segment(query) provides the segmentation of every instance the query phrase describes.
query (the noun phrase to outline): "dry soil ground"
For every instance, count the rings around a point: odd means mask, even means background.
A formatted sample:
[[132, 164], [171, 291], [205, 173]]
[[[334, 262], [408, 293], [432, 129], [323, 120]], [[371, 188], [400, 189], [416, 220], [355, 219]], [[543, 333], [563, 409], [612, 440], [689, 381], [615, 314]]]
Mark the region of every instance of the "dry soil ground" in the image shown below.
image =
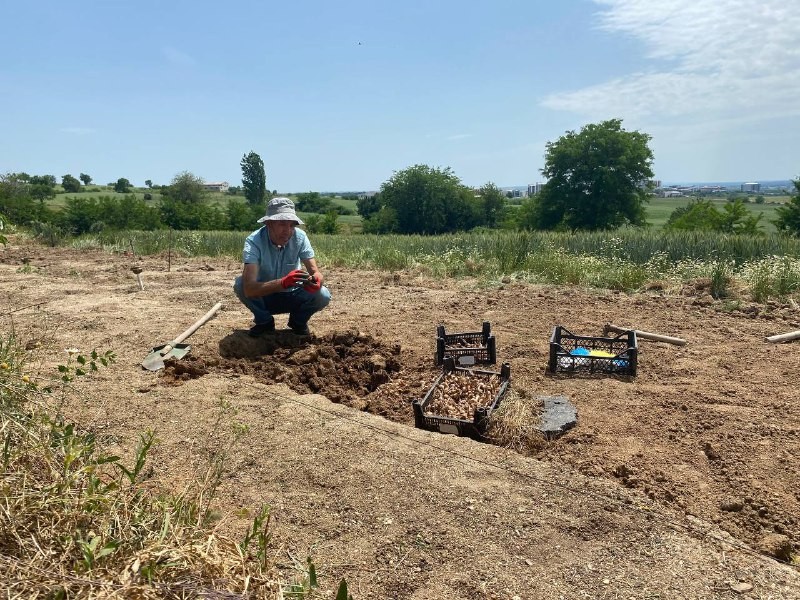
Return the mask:
[[[42, 343], [34, 353], [48, 369], [65, 360], [64, 348], [115, 350], [119, 362], [86, 382], [65, 408], [68, 416], [130, 455], [140, 431], [155, 428], [159, 444], [151, 451], [149, 475], [156, 484], [180, 490], [216, 451], [228, 453], [227, 469], [216, 500], [223, 530], [241, 535], [251, 513], [264, 503], [272, 506], [275, 558], [287, 575], [309, 554], [315, 559], [323, 588], [330, 590], [345, 576], [355, 598], [799, 598], [800, 578], [794, 565], [781, 563], [800, 543], [800, 412], [800, 344], [765, 344], [764, 336], [800, 328], [800, 312], [795, 306], [741, 304], [739, 311], [710, 299], [702, 282], [671, 294], [656, 290], [639, 294], [507, 283], [483, 287], [472, 281], [431, 280], [412, 275], [325, 269], [333, 303], [311, 321], [313, 336], [301, 340], [285, 330], [273, 338], [253, 340], [244, 334], [251, 317], [232, 295], [231, 284], [241, 265], [230, 259], [180, 259], [168, 273], [165, 257], [139, 257], [33, 246], [16, 239], [0, 251], [0, 327]], [[497, 339], [498, 359], [511, 364], [512, 384], [533, 393], [567, 395], [579, 410], [579, 425], [559, 438], [523, 453], [415, 428], [410, 401], [425, 393], [438, 372], [433, 363], [436, 326], [444, 323], [448, 332], [476, 331], [486, 319]], [[552, 376], [545, 373], [551, 329], [558, 323], [577, 333], [599, 335], [607, 322], [688, 339], [685, 347], [641, 340], [637, 378]], [[190, 338], [192, 353], [168, 369], [154, 374], [139, 366], [151, 347], [175, 337], [220, 300], [225, 308]], [[233, 422], [248, 425], [248, 433], [231, 448], [225, 440]], [[220, 418], [220, 399], [229, 402], [237, 414]], [[143, 292], [129, 269], [142, 266]]]

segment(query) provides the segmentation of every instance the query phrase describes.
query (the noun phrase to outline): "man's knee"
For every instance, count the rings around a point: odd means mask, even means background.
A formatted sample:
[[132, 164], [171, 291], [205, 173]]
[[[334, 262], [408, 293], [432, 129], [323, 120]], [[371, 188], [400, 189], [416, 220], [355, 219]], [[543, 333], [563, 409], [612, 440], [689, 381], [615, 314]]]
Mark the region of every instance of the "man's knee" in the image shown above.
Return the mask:
[[331, 297], [330, 291], [324, 285], [317, 294], [316, 303], [319, 311], [324, 308], [330, 303]]
[[322, 287], [317, 293], [310, 293], [306, 292], [303, 304], [304, 307], [315, 312], [323, 309], [329, 304], [331, 297], [330, 291], [326, 287]]

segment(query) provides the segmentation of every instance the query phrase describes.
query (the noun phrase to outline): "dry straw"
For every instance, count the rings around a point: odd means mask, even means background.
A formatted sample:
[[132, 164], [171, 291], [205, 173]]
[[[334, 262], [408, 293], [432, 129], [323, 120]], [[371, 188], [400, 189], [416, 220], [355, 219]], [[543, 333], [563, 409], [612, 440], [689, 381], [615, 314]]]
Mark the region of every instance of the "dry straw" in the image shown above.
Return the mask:
[[532, 455], [537, 453], [545, 447], [547, 443], [545, 436], [538, 428], [543, 407], [541, 399], [530, 392], [532, 385], [524, 378], [516, 378], [513, 385], [508, 389], [499, 408], [491, 414], [487, 431], [487, 437], [495, 444], [514, 450], [523, 454]]

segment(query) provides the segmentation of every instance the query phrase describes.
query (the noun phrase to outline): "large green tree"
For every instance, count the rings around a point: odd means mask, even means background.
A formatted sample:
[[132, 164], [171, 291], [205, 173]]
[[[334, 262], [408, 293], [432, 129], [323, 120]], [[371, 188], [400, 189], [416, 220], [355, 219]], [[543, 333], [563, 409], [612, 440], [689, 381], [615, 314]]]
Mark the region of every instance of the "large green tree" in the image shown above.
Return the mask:
[[118, 193], [128, 193], [132, 185], [128, 179], [124, 178], [119, 178], [114, 185], [114, 190]]
[[776, 209], [778, 217], [775, 223], [778, 230], [796, 236], [800, 237], [800, 178], [793, 181], [795, 188], [795, 194], [788, 203]]
[[490, 182], [480, 188], [478, 192], [480, 199], [480, 208], [482, 215], [482, 224], [487, 227], [493, 228], [499, 226], [504, 214], [506, 203], [506, 198], [500, 189], [494, 184]]
[[208, 195], [205, 189], [203, 179], [189, 172], [184, 171], [175, 176], [170, 185], [162, 188], [160, 208], [163, 223], [174, 229], [227, 229], [229, 222], [226, 214], [216, 207], [210, 206], [208, 202]]
[[[480, 222], [478, 203], [472, 190], [465, 188], [449, 167], [444, 169], [430, 167], [426, 165], [416, 165], [397, 172], [387, 181], [382, 184], [379, 199], [382, 208], [391, 209], [396, 220], [396, 226], [391, 227], [392, 223], [385, 223], [393, 230], [403, 233], [434, 234], [471, 228]], [[383, 210], [383, 217], [392, 213]]]
[[175, 176], [167, 187], [162, 190], [162, 196], [189, 205], [199, 205], [206, 204], [208, 200], [208, 194], [205, 188], [205, 183], [202, 178], [187, 171], [183, 171]]
[[253, 151], [243, 156], [241, 161], [242, 175], [242, 182], [246, 199], [252, 205], [262, 206], [266, 198], [266, 178], [264, 164], [260, 156]]
[[603, 230], [615, 228], [625, 224], [641, 225], [645, 223], [644, 206], [648, 193], [644, 183], [653, 177], [652, 165], [653, 155], [648, 145], [651, 136], [641, 132], [624, 130], [620, 119], [612, 119], [596, 124], [585, 125], [579, 132], [569, 131], [556, 141], [546, 143], [545, 164], [542, 172], [549, 180], [535, 200], [535, 226], [542, 229]]
[[37, 175], [30, 177], [29, 183], [29, 194], [35, 199], [39, 200], [40, 204], [43, 204], [46, 199], [55, 198], [55, 192], [56, 178], [52, 175]]
[[62, 176], [62, 186], [65, 192], [70, 193], [77, 193], [81, 191], [81, 182], [76, 178], [69, 174], [65, 174], [67, 175]]
[[91, 183], [92, 179], [92, 177], [87, 174], [83, 173], [79, 173], [79, 179], [87, 186]]

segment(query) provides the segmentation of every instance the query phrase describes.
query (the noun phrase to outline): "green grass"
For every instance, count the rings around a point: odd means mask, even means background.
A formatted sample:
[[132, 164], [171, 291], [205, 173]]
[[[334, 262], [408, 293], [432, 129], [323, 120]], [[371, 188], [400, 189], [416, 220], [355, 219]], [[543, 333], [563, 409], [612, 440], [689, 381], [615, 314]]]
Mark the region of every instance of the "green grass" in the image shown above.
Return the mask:
[[353, 213], [357, 213], [357, 201], [355, 200], [339, 198], [332, 198], [332, 202], [337, 205], [347, 208], [353, 211]]
[[663, 227], [674, 210], [689, 203], [689, 199], [684, 197], [677, 198], [652, 198], [645, 206], [647, 222], [655, 228], [659, 229]]
[[[699, 277], [712, 278], [722, 272], [751, 286], [752, 296], [760, 301], [772, 297], [785, 298], [800, 292], [800, 239], [777, 236], [743, 236], [698, 232], [664, 232], [651, 229], [631, 229], [608, 233], [569, 233], [496, 231], [437, 236], [363, 235], [313, 235], [312, 240], [319, 263], [324, 267], [336, 266], [390, 271], [405, 270], [438, 278], [474, 277], [491, 286], [506, 278], [537, 283], [581, 285], [630, 291], [640, 289], [649, 281], [667, 281], [675, 285]], [[153, 232], [111, 232], [96, 236], [83, 236], [72, 244], [79, 247], [103, 247], [112, 251], [127, 251], [132, 240], [139, 255], [165, 253], [171, 245], [172, 253], [188, 256], [226, 256], [238, 259], [247, 232], [175, 232], [157, 231]]]
[[[638, 265], [649, 264], [656, 256], [666, 263], [677, 263], [682, 261], [723, 260], [737, 264], [777, 256], [800, 257], [800, 239], [781, 236], [745, 236], [700, 232], [663, 232], [650, 229], [629, 229], [613, 232], [521, 232], [500, 230], [433, 236], [409, 235], [312, 235], [318, 253], [328, 254], [330, 259], [344, 262], [352, 266], [380, 265], [379, 257], [386, 252], [404, 254], [412, 262], [434, 262], [442, 257], [469, 259], [495, 264], [501, 272], [509, 272], [523, 268], [532, 255], [556, 251], [573, 255], [590, 256], [603, 260], [619, 259]], [[190, 256], [239, 256], [244, 238], [249, 232], [218, 231], [174, 231], [171, 238], [173, 247]], [[130, 238], [143, 245], [142, 254], [166, 252], [170, 242], [170, 232], [163, 230], [150, 232], [130, 231], [104, 233], [98, 236], [83, 236], [77, 240], [106, 246], [110, 249], [127, 250]]]

